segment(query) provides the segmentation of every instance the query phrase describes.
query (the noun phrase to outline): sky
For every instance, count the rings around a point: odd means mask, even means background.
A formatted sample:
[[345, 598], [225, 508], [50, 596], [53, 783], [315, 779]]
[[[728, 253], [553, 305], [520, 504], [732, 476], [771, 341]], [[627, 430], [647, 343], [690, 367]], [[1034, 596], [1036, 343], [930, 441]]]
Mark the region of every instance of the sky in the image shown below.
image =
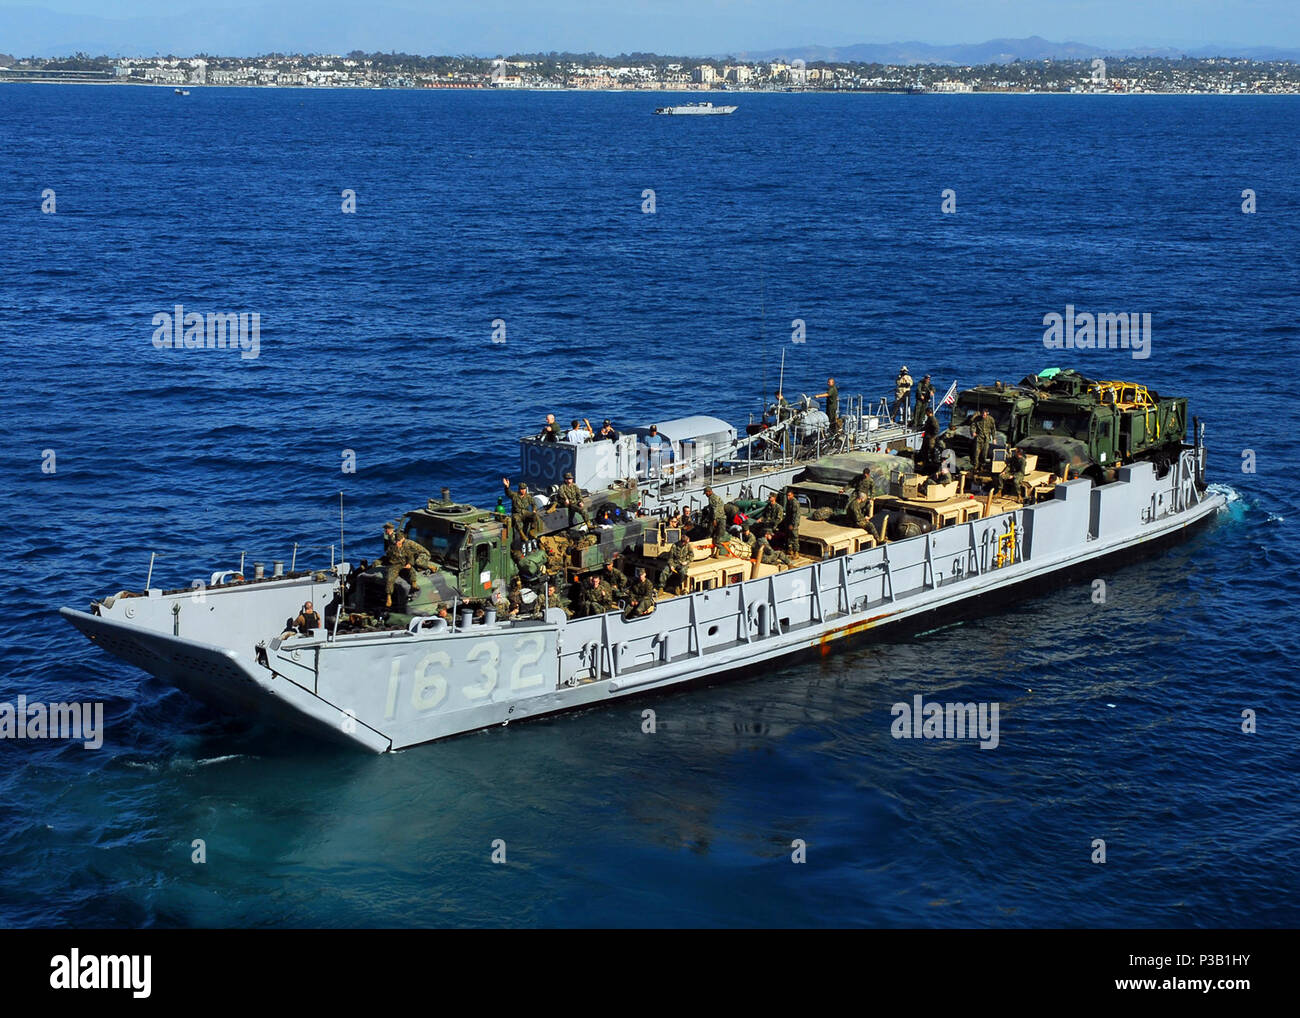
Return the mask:
[[32, 0], [16, 5], [0, 0], [0, 52], [27, 54], [69, 47], [101, 52], [146, 51], [166, 46], [239, 55], [275, 50], [345, 52], [350, 49], [486, 54], [559, 50], [611, 53], [639, 51], [680, 54], [742, 53], [791, 46], [917, 41], [946, 44], [1032, 36], [1116, 47], [1161, 46], [1195, 48], [1208, 45], [1300, 47], [1300, 0], [887, 0], [436, 0], [381, 0], [363, 5], [351, 0], [163, 0]]

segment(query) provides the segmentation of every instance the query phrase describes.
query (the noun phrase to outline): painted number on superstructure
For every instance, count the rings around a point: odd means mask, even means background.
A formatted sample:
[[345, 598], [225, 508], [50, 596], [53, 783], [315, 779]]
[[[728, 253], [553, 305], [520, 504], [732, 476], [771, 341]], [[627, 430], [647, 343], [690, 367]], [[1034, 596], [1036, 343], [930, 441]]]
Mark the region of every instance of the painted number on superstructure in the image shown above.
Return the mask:
[[533, 477], [557, 477], [560, 469], [573, 467], [573, 456], [568, 449], [560, 449], [554, 445], [531, 445], [525, 447], [525, 453], [527, 466], [526, 473]]

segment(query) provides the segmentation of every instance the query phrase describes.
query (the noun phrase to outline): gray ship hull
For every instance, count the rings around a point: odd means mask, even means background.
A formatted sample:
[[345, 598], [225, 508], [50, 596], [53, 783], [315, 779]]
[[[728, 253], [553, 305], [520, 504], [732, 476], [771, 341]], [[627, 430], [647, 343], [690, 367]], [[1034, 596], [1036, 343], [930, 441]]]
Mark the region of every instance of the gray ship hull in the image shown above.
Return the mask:
[[254, 605], [249, 589], [211, 592], [201, 609], [186, 592], [117, 600], [93, 614], [64, 608], [65, 618], [111, 653], [226, 710], [260, 715], [379, 752], [401, 749], [461, 733], [742, 671], [791, 655], [828, 652], [838, 640], [965, 614], [978, 594], [981, 606], [1100, 568], [1101, 562], [1139, 556], [1213, 518], [1226, 500], [1196, 483], [1203, 465], [1188, 448], [1163, 478], [1146, 462], [1121, 468], [1117, 481], [1095, 488], [1088, 479], [1060, 483], [1049, 501], [750, 580], [663, 601], [646, 617], [625, 621], [619, 613], [569, 620], [553, 608], [541, 620], [505, 621], [449, 629], [439, 620], [415, 621], [409, 630], [278, 638], [281, 621], [309, 596], [322, 603], [331, 597], [329, 582], [292, 578], [259, 585]]

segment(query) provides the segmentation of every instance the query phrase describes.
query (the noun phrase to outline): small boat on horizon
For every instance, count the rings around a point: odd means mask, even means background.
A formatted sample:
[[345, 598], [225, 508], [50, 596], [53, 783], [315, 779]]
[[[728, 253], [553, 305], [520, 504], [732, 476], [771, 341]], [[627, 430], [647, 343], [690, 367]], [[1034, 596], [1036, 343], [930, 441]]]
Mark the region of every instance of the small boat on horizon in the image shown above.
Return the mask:
[[659, 107], [654, 111], [656, 115], [724, 115], [734, 113], [737, 107], [733, 105], [717, 106], [710, 102], [694, 102], [676, 106]]

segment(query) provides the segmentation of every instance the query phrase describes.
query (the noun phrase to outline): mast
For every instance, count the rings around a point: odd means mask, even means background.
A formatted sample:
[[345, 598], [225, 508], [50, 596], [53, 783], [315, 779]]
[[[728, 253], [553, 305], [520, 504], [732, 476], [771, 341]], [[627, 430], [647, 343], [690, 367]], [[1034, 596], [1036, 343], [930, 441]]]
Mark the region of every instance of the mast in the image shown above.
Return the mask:
[[766, 408], [766, 351], [764, 331], [765, 319], [765, 277], [760, 269], [760, 325], [759, 334], [762, 368], [762, 382], [761, 405], [764, 415]]

